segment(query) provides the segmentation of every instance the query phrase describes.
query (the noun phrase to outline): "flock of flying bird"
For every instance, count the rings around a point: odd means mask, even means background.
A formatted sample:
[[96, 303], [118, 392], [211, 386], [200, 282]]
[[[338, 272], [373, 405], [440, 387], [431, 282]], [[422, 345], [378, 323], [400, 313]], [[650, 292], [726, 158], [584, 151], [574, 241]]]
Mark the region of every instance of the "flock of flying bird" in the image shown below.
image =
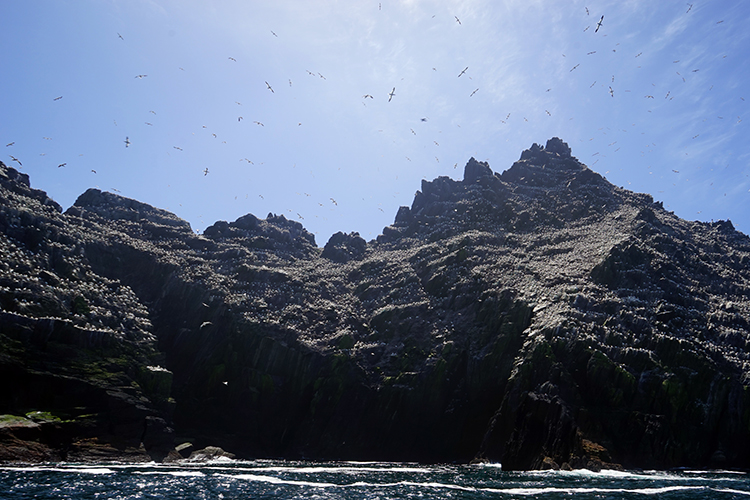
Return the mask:
[[[594, 33], [598, 33], [604, 25], [604, 15], [601, 15], [595, 26]], [[397, 95], [395, 86], [393, 86], [391, 90], [387, 95], [389, 104]], [[133, 144], [127, 135], [123, 141], [125, 148], [130, 148]], [[465, 66], [457, 75], [459, 79], [466, 74], [469, 69], [469, 66]], [[271, 93], [275, 94], [274, 88], [268, 81], [264, 81], [267, 90]], [[316, 74], [308, 70], [306, 70], [309, 75], [313, 76], [317, 76], [324, 80], [326, 79], [322, 74], [318, 73]], [[133, 78], [141, 80], [149, 76], [146, 74], [138, 74]], [[22, 165], [21, 161], [13, 155], [9, 155], [12, 161]], [[614, 98], [615, 97], [615, 93], [611, 85], [608, 88], [609, 95]], [[372, 94], [367, 93], [362, 96], [363, 99], [375, 99]], [[467, 95], [472, 98], [480, 89], [476, 88]], [[207, 166], [202, 172], [205, 177], [211, 172]], [[266, 126], [260, 121], [256, 120], [252, 122], [261, 127]], [[578, 68], [581, 64], [577, 64], [570, 69], [571, 73]], [[67, 166], [67, 162], [63, 162], [56, 166], [62, 168]], [[456, 16], [454, 16], [457, 24], [462, 25], [461, 20]], [[53, 99], [53, 101], [60, 101], [64, 96], [58, 96]], [[333, 198], [329, 198], [333, 205], [337, 206], [338, 204]], [[687, 4], [688, 6], [687, 13], [689, 13], [692, 8], [692, 4]], [[233, 57], [227, 58], [236, 64], [237, 60]], [[278, 37], [277, 33], [271, 30], [271, 36]], [[174, 145], [174, 149], [181, 151], [184, 150], [180, 147]], [[239, 161], [246, 161], [252, 164], [253, 162], [246, 158], [244, 158]], [[118, 32], [117, 35], [123, 41], [126, 39]], [[585, 8], [587, 17], [590, 14], [589, 9]], [[647, 95], [644, 97], [653, 99], [654, 95]], [[8, 147], [13, 146], [14, 142], [11, 142], [5, 146]], [[298, 218], [305, 219], [301, 214], [297, 213]], [[240, 116], [236, 119], [241, 122], [244, 118]], [[551, 113], [545, 109], [546, 115], [551, 116]], [[583, 31], [585, 32], [589, 30], [590, 26], [587, 26]], [[668, 92], [665, 98], [669, 98], [671, 92]], [[415, 129], [410, 129], [412, 133], [416, 135]], [[420, 118], [423, 122], [427, 121], [427, 118]], [[594, 51], [588, 53], [588, 55], [594, 54], [596, 52]], [[292, 86], [292, 81], [289, 79], [289, 85]], [[440, 146], [437, 141], [433, 141], [436, 145]], [[640, 53], [634, 57], [638, 57], [642, 55], [642, 53]], [[149, 122], [144, 122], [148, 125], [153, 125]], [[91, 173], [97, 173], [92, 168]], [[510, 112], [506, 118], [506, 119], [507, 120], [510, 116]], [[590, 86], [592, 87], [597, 83], [595, 82]], [[685, 80], [684, 76], [680, 75], [683, 79], [684, 82]], [[439, 157], [434, 158], [439, 162]], [[379, 11], [382, 7], [379, 3]], [[612, 76], [612, 82], [614, 82], [614, 76]], [[699, 71], [697, 68], [693, 72]], [[216, 138], [216, 133], [212, 135]], [[235, 101], [237, 104], [241, 104], [239, 102]], [[695, 139], [698, 135], [692, 137]], [[324, 206], [320, 203], [317, 203], [321, 206]], [[674, 173], [679, 171], [673, 170]], [[548, 93], [551, 89], [547, 89]], [[152, 110], [151, 113], [156, 114]], [[505, 124], [505, 120], [500, 120], [504, 122]], [[457, 164], [453, 166], [456, 168]], [[258, 195], [262, 198], [264, 196]], [[411, 161], [408, 157], [407, 160]], [[595, 153], [597, 156], [599, 153]]]

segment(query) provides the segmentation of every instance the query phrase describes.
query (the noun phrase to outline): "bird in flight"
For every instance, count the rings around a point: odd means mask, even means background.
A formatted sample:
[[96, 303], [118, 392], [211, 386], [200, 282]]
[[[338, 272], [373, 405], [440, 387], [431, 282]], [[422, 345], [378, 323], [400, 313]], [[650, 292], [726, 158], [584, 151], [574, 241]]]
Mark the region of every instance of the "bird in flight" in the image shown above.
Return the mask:
[[204, 176], [207, 176], [208, 172], [209, 174], [209, 170], [207, 167], [203, 170]]
[[693, 6], [694, 5], [690, 3], [686, 4], [689, 6], [688, 11], [687, 9], [686, 13], [689, 13]]
[[252, 122], [260, 126], [264, 126], [264, 124], [258, 121], [256, 121]]
[[55, 98], [54, 97], [53, 101], [57, 101], [61, 99], [62, 99], [63, 96], [60, 96]]
[[96, 174], [97, 173], [96, 170], [92, 169], [91, 168], [91, 172]]
[[153, 126], [153, 124], [149, 122], [144, 122], [146, 125]]
[[333, 204], [337, 206], [337, 202], [332, 198], [329, 199], [333, 202]]
[[425, 117], [421, 118], [422, 123], [423, 122], [425, 122], [428, 120], [426, 119], [428, 118]]
[[271, 30], [271, 33], [274, 35], [272, 36], [278, 37], [278, 36], [275, 32]]
[[595, 30], [595, 34], [599, 30], [602, 24], [604, 16], [602, 15], [600, 20], [598, 22]]
[[363, 98], [369, 98], [373, 99], [373, 96], [369, 94], [365, 94], [364, 96], [363, 94]]
[[124, 39], [120, 33], [117, 33], [118, 37], [123, 40], [124, 40]]
[[392, 90], [389, 94], [389, 98], [388, 102], [391, 102], [392, 97], [395, 96], [395, 88], [394, 86]]
[[269, 83], [267, 81], [265, 82], [269, 90], [273, 93], [275, 93]]
[[130, 139], [126, 136], [126, 138], [124, 142], [125, 142], [125, 147], [127, 148], [132, 143], [128, 140]]
[[20, 167], [21, 165], [22, 167], [22, 163], [17, 158], [12, 155], [9, 155], [12, 161], [14, 161], [18, 163]]
[[470, 95], [471, 98], [479, 89], [478, 88], [474, 90]]
[[141, 79], [148, 76], [149, 75], [143, 74], [138, 74], [140, 75], [136, 75], [135, 78]]
[[68, 164], [66, 163], [62, 163], [58, 165], [57, 168], [65, 167]]
[[11, 142], [11, 143], [6, 144], [6, 148], [7, 147], [11, 146], [15, 144], [15, 142]]
[[458, 76], [459, 77], [463, 75], [468, 69], [468, 65], [464, 70], [462, 70]]
[[456, 16], [454, 16], [458, 24], [461, 25], [461, 23], [458, 17]]
[[242, 120], [244, 118], [241, 116], [238, 117], [238, 122]]
[[235, 62], [236, 62], [236, 59], [232, 57], [227, 58], [231, 60]]
[[609, 90], [609, 92], [612, 97], [614, 97], [614, 93], [612, 88], [610, 85]]
[[178, 150], [183, 151], [183, 149], [179, 147], [175, 146], [173, 146], [173, 148]]
[[586, 13], [588, 15], [590, 14], [588, 9], [589, 8], [585, 7]]
[[576, 69], [576, 68], [580, 66], [580, 64], [576, 64], [570, 71], [571, 72]]

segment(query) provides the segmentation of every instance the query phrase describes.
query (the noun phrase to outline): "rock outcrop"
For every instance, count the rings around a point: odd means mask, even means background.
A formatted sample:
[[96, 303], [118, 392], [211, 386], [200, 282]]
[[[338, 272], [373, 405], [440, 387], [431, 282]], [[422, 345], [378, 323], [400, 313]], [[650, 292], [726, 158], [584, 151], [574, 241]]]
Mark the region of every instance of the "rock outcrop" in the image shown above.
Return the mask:
[[423, 182], [410, 207], [403, 207], [378, 239], [367, 243], [356, 233], [333, 235], [322, 251], [301, 224], [270, 214], [264, 221], [249, 214], [231, 223], [219, 220], [200, 236], [173, 214], [109, 193], [89, 189], [65, 212], [42, 192], [31, 189], [27, 177], [3, 165], [0, 171], [0, 374], [0, 460], [103, 459], [107, 457], [181, 459], [174, 445], [227, 450], [239, 457], [446, 461], [499, 460], [505, 469], [635, 467], [750, 467], [750, 239], [726, 221], [707, 223], [683, 221], [647, 196], [618, 188], [574, 158], [566, 143], [554, 137], [544, 147], [535, 144], [501, 175], [471, 158], [460, 182], [446, 177]]

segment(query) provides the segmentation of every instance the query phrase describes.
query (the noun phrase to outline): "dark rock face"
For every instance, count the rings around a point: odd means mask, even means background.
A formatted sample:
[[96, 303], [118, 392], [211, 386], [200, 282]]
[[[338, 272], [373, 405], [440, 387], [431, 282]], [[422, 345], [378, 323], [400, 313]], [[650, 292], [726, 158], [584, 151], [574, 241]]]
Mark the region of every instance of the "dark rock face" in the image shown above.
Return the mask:
[[501, 175], [471, 158], [460, 182], [444, 177], [423, 183], [410, 207], [403, 207], [377, 240], [367, 243], [357, 233], [333, 235], [322, 251], [301, 224], [270, 214], [264, 221], [249, 214], [231, 223], [220, 220], [199, 236], [173, 214], [112, 194], [90, 189], [65, 213], [12, 168], [0, 167], [0, 381], [0, 398], [0, 444], [0, 460], [101, 459], [108, 457], [182, 459], [186, 450], [219, 448], [241, 457], [448, 461], [494, 460], [507, 469], [590, 467], [750, 467], [750, 336], [750, 240], [726, 222], [708, 224], [681, 220], [644, 195], [619, 189], [575, 159], [566, 143], [554, 137], [543, 147], [535, 144]]
[[347, 262], [352, 259], [360, 259], [365, 253], [367, 245], [365, 240], [359, 236], [357, 232], [346, 234], [337, 231], [329, 240], [326, 244], [321, 255], [323, 258], [327, 258], [333, 261], [342, 263]]

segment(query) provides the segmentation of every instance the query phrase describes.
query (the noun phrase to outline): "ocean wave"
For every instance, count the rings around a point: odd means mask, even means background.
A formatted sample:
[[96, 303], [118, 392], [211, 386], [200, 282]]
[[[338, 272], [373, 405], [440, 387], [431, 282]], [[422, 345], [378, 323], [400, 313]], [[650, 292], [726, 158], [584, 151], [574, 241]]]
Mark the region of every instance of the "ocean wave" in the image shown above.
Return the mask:
[[323, 488], [336, 487], [341, 485], [333, 483], [329, 483], [305, 481], [287, 480], [273, 476], [269, 476], [253, 474], [216, 474], [217, 476], [227, 478], [275, 484], [290, 485]]
[[643, 471], [639, 472], [627, 471], [622, 471], [610, 469], [603, 469], [597, 472], [586, 469], [576, 469], [569, 471], [556, 470], [534, 471], [523, 472], [522, 475], [527, 475], [541, 477], [562, 477], [560, 478], [581, 477], [594, 479], [603, 478], [608, 478], [622, 480], [633, 480], [638, 481], [642, 480], [681, 481], [693, 481], [697, 480], [714, 481], [733, 481], [733, 478], [719, 477], [708, 477], [708, 476], [720, 474], [720, 471], [682, 471], [676, 472], [654, 471]]
[[435, 472], [435, 469], [416, 467], [358, 467], [314, 466], [301, 467], [287, 466], [272, 466], [253, 468], [251, 470], [278, 472], [303, 473], [309, 474], [324, 473], [360, 473], [364, 472], [371, 473], [391, 472], [408, 473], [418, 473], [418, 474]]
[[113, 474], [116, 472], [110, 468], [100, 467], [46, 467], [43, 466], [39, 467], [0, 467], [0, 470], [30, 472], [56, 472], [71, 473], [94, 474]]
[[429, 488], [459, 490], [466, 491], [479, 491], [479, 489], [473, 487], [442, 483], [432, 482], [423, 482], [403, 481], [388, 483], [383, 483], [360, 481], [342, 484], [332, 483], [291, 480], [279, 478], [274, 476], [268, 476], [252, 474], [216, 474], [220, 477], [262, 482], [274, 484], [301, 486], [317, 488], [390, 488], [400, 486], [408, 486]]
[[204, 477], [207, 475], [202, 472], [193, 470], [187, 471], [181, 471], [158, 470], [154, 471], [134, 471], [133, 474], [146, 475], [168, 475], [178, 477]]
[[502, 464], [500, 463], [486, 462], [481, 462], [483, 463], [474, 464], [474, 466], [482, 468], [493, 468], [502, 469]]
[[[597, 493], [610, 495], [617, 494], [659, 495], [672, 492], [684, 491], [710, 490], [705, 486], [687, 486], [678, 485], [670, 486], [631, 488], [616, 487], [612, 488], [596, 487], [537, 487], [493, 488], [467, 486], [447, 483], [431, 482], [402, 481], [387, 483], [382, 483], [363, 481], [341, 484], [326, 482], [322, 482], [291, 480], [272, 476], [253, 474], [216, 474], [222, 477], [240, 480], [261, 482], [279, 485], [287, 485], [314, 488], [357, 488], [384, 489], [400, 487], [409, 487], [431, 489], [456, 490], [470, 492], [480, 492], [507, 495], [529, 496], [553, 494], [564, 495]], [[737, 490], [726, 490], [710, 489], [715, 491], [736, 492], [750, 496], [750, 493]]]
[[750, 496], [750, 491], [746, 491], [733, 489], [725, 488], [711, 488], [712, 492], [713, 491], [724, 493], [737, 494], [748, 496]]
[[748, 473], [744, 471], [722, 470], [716, 469], [718, 470], [681, 470], [679, 471], [685, 474], [710, 474], [743, 475], [747, 475]]
[[508, 488], [504, 489], [492, 488], [483, 488], [478, 491], [502, 494], [528, 496], [544, 494], [564, 494], [568, 495], [573, 494], [600, 493], [604, 494], [623, 493], [632, 493], [646, 495], [660, 495], [666, 493], [677, 491], [700, 490], [706, 490], [706, 486], [667, 486], [665, 487], [641, 488], [615, 488], [585, 487], [567, 488], [563, 487], [519, 488]]

